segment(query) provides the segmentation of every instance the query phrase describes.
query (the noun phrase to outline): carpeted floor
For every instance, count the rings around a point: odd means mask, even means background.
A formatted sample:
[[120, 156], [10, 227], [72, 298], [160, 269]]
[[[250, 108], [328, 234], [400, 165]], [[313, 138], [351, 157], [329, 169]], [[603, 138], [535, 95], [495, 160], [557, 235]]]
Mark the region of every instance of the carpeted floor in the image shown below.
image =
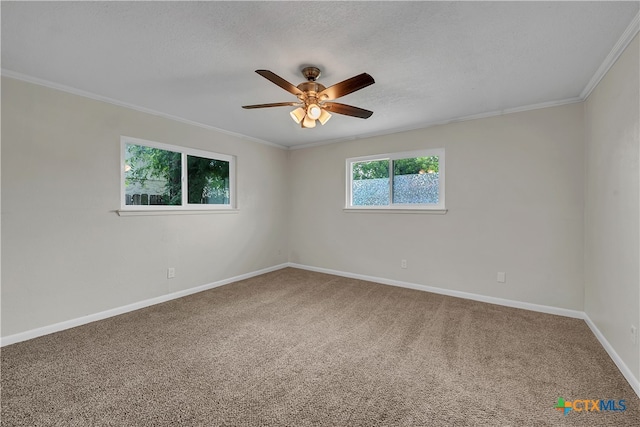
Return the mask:
[[[288, 268], [170, 302], [3, 348], [1, 354], [1, 426], [363, 426], [543, 426], [547, 425], [604, 426], [640, 426], [640, 401], [583, 321]], [[626, 411], [571, 411], [566, 415], [554, 408], [560, 397], [568, 400], [625, 399]]]

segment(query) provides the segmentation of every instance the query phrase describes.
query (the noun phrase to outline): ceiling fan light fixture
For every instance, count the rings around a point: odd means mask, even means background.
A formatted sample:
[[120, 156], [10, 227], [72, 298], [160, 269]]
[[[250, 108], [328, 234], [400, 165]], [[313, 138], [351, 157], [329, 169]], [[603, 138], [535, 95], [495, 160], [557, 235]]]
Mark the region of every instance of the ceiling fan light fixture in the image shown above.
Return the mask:
[[293, 120], [303, 128], [315, 128], [317, 120], [323, 125], [331, 118], [332, 114], [337, 114], [366, 119], [374, 113], [365, 109], [331, 101], [364, 88], [374, 83], [374, 79], [367, 73], [363, 73], [328, 87], [316, 82], [316, 80], [320, 75], [320, 70], [316, 67], [309, 66], [302, 70], [303, 76], [308, 80], [296, 86], [268, 70], [260, 69], [255, 72], [281, 88], [297, 97], [297, 102], [283, 102], [249, 105], [242, 105], [243, 109], [251, 109], [288, 106], [296, 108], [289, 113]]
[[293, 120], [298, 124], [302, 123], [301, 122], [305, 117], [306, 113], [304, 109], [300, 107], [299, 107], [294, 110], [290, 112], [290, 114]]
[[319, 122], [323, 125], [331, 118], [331, 114], [329, 113], [324, 109], [322, 109], [321, 113], [318, 119]]
[[310, 104], [307, 108], [307, 116], [312, 119], [314, 120], [318, 119], [321, 115], [323, 110], [316, 104]]
[[316, 121], [307, 114], [302, 122], [302, 127], [305, 128], [314, 128], [316, 125]]

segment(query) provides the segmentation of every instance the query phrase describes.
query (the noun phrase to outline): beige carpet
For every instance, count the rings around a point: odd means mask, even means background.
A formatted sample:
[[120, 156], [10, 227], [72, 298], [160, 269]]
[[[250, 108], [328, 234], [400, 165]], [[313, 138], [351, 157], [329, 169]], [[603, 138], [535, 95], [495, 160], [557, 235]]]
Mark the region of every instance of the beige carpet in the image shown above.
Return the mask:
[[[583, 321], [493, 305], [289, 268], [120, 316], [2, 348], [2, 426], [169, 426], [187, 425], [202, 426], [522, 426], [566, 425], [587, 426], [640, 426], [639, 399]], [[559, 399], [625, 399], [626, 412], [561, 412], [553, 408]]]

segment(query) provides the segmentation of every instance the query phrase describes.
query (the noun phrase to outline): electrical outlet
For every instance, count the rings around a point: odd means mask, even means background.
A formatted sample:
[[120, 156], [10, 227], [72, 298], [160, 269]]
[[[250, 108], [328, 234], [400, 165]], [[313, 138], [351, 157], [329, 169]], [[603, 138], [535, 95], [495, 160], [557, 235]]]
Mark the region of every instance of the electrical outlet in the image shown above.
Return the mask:
[[506, 273], [504, 272], [498, 272], [497, 275], [497, 282], [501, 283], [505, 283], [506, 281]]
[[637, 328], [633, 325], [631, 325], [630, 330], [631, 336], [631, 340], [633, 344], [636, 344], [638, 339], [638, 337]]
[[401, 268], [406, 269], [407, 267], [407, 260], [403, 259], [402, 261], [401, 259]]
[[167, 271], [167, 278], [170, 279], [175, 278], [175, 268], [168, 268]]

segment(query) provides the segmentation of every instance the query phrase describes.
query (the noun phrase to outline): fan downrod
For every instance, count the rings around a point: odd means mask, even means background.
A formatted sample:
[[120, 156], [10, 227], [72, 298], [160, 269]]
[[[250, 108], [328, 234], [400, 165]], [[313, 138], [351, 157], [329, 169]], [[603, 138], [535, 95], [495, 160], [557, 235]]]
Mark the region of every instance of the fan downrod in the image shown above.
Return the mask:
[[315, 82], [318, 77], [320, 76], [321, 72], [319, 68], [311, 66], [302, 69], [302, 75], [310, 82]]

